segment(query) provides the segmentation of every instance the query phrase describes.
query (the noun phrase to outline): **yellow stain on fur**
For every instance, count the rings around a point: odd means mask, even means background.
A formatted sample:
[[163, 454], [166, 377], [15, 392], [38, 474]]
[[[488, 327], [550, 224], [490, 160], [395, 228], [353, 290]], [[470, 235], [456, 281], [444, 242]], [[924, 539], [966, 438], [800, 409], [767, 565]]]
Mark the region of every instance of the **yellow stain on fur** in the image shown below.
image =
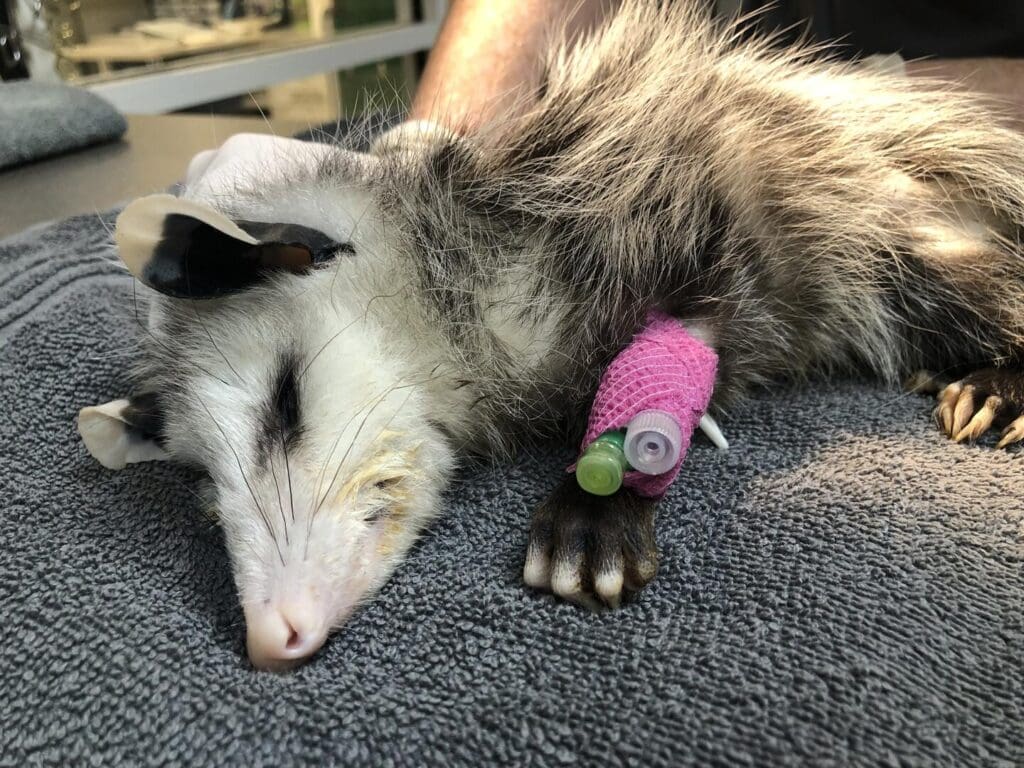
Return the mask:
[[378, 483], [398, 480], [384, 489], [373, 489], [387, 502], [390, 519], [400, 519], [407, 514], [407, 506], [412, 491], [402, 481], [410, 477], [420, 448], [419, 443], [400, 450], [388, 449], [404, 435], [393, 431], [385, 431], [373, 442], [376, 452], [370, 460], [362, 464], [344, 483], [334, 496], [332, 505], [337, 509], [341, 508], [368, 488], [372, 488]]

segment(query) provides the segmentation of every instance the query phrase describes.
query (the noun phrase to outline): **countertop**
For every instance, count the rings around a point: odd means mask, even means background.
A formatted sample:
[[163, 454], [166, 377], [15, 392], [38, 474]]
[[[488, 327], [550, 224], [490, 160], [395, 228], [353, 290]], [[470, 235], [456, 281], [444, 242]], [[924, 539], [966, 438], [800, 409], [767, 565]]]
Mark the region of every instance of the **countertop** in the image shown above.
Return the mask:
[[0, 237], [9, 236], [35, 224], [84, 213], [97, 213], [138, 196], [163, 191], [183, 176], [189, 160], [199, 151], [216, 147], [231, 135], [242, 132], [267, 133], [289, 136], [309, 127], [303, 124], [244, 117], [189, 115], [140, 116], [128, 116], [128, 130], [122, 141], [100, 145], [53, 157], [0, 172]]

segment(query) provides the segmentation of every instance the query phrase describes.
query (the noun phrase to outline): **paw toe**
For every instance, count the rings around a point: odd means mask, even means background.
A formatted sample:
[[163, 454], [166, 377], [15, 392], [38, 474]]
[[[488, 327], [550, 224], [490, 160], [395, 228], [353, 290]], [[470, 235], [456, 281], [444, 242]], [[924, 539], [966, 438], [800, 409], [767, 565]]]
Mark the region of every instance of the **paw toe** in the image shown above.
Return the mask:
[[528, 550], [523, 572], [524, 581], [528, 586], [539, 589], [546, 589], [550, 584], [550, 557], [545, 547], [531, 544]]
[[577, 604], [596, 612], [601, 610], [602, 606], [594, 597], [583, 588], [583, 577], [582, 568], [583, 562], [582, 556], [576, 559], [565, 559], [556, 561], [552, 572], [551, 589], [554, 594], [563, 599]]
[[1003, 399], [994, 395], [988, 397], [981, 408], [971, 418], [964, 427], [957, 432], [954, 439], [957, 443], [965, 440], [974, 441], [988, 430], [992, 425], [1003, 406]]
[[1008, 425], [1004, 430], [996, 447], [1003, 448], [1007, 446], [1021, 441], [1024, 437], [1024, 416], [1020, 416]]
[[952, 438], [961, 432], [974, 412], [974, 388], [967, 384], [963, 389], [959, 395], [953, 410], [953, 415], [952, 424], [949, 433]]
[[954, 412], [959, 398], [963, 390], [962, 383], [956, 382], [949, 385], [941, 391], [938, 397], [939, 401], [936, 411], [936, 419], [940, 427], [947, 435], [952, 436], [953, 432], [954, 418]]
[[656, 575], [658, 568], [658, 562], [656, 553], [652, 553], [637, 560], [627, 572], [627, 585], [630, 590], [637, 591], [644, 588]]
[[594, 590], [598, 597], [611, 608], [617, 608], [621, 602], [624, 583], [624, 571], [620, 567], [614, 570], [603, 571], [597, 574], [594, 579]]
[[557, 595], [565, 599], [572, 599], [583, 590], [578, 566], [574, 563], [562, 561], [556, 565], [551, 578], [551, 589]]

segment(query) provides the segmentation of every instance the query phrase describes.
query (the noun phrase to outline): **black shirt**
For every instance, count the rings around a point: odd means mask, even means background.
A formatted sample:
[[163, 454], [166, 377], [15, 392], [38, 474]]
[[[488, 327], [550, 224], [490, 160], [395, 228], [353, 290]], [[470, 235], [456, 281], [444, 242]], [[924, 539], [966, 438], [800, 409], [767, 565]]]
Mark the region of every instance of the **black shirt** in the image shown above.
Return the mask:
[[1024, 0], [778, 0], [772, 3], [761, 0], [743, 0], [744, 11], [763, 9], [758, 26], [771, 29], [787, 29], [786, 38], [795, 39], [804, 29], [816, 41], [837, 41], [837, 53], [849, 57], [882, 53], [899, 53], [906, 59], [926, 57], [949, 58], [990, 56], [1005, 57], [1024, 57]]

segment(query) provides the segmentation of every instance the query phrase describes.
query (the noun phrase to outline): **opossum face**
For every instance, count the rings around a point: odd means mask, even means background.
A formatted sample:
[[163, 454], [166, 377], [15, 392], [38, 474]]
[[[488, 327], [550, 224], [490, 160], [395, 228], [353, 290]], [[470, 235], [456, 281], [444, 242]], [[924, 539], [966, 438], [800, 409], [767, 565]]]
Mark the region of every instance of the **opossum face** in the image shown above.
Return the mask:
[[[400, 358], [359, 295], [359, 252], [364, 248], [378, 258], [380, 244], [365, 241], [373, 236], [335, 229], [327, 234], [290, 229], [280, 243], [258, 238], [242, 248], [220, 237], [238, 235], [215, 214], [171, 198], [161, 202], [159, 234], [141, 266], [131, 264], [133, 243], [121, 243], [123, 256], [142, 281], [164, 294], [153, 302], [146, 341], [150, 351], [144, 377], [152, 390], [145, 399], [108, 405], [106, 414], [82, 412], [82, 433], [94, 454], [103, 460], [99, 429], [124, 425], [107, 466], [166, 454], [204, 467], [211, 478], [217, 516], [222, 524], [245, 617], [249, 658], [258, 667], [281, 670], [309, 658], [354, 609], [385, 582], [433, 514], [454, 459], [441, 433], [427, 420], [426, 377]], [[139, 223], [140, 210], [128, 207], [119, 224], [119, 235]], [[177, 250], [167, 244], [172, 228], [190, 244]], [[310, 240], [328, 256], [306, 260]], [[353, 210], [344, 210], [333, 221], [353, 220]], [[208, 295], [200, 299], [181, 295], [201, 288]], [[145, 442], [146, 436], [158, 438], [160, 449]], [[167, 223], [172, 214], [186, 218]], [[218, 253], [199, 251], [214, 246]]]
[[192, 332], [193, 355], [209, 372], [190, 370], [178, 394], [163, 395], [166, 446], [171, 454], [190, 458], [207, 468], [215, 488], [217, 513], [223, 528], [245, 614], [249, 657], [256, 666], [279, 669], [307, 658], [320, 647], [329, 631], [341, 625], [359, 603], [375, 592], [394, 570], [424, 525], [433, 517], [452, 458], [442, 439], [427, 423], [422, 382], [396, 368], [372, 326], [351, 313], [332, 310], [327, 296], [322, 310], [308, 304], [320, 292], [319, 277], [301, 279], [272, 293], [278, 305], [261, 329], [261, 339], [240, 338], [225, 326], [255, 312], [267, 318], [267, 294], [253, 296], [241, 308], [202, 319], [221, 352]]

